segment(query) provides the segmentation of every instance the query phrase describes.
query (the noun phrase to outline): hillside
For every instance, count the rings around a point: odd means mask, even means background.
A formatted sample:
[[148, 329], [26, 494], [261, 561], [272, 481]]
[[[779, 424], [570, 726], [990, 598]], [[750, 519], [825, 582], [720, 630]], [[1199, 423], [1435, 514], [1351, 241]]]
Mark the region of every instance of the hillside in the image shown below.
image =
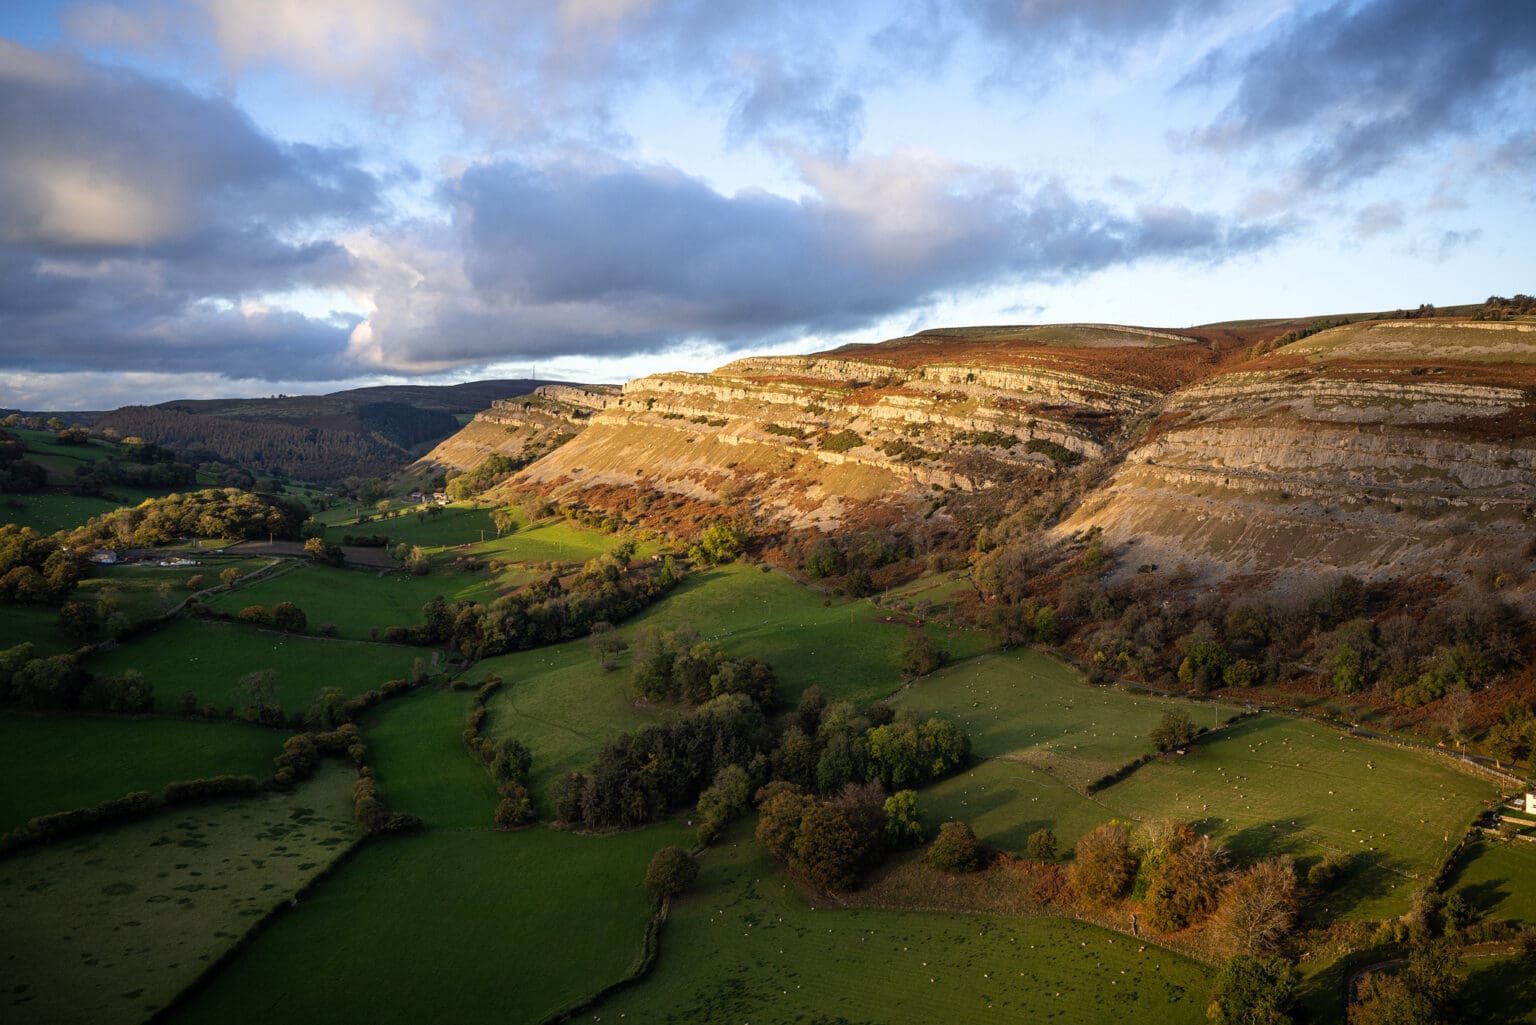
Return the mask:
[[320, 395], [241, 399], [177, 400], [153, 406], [128, 406], [99, 416], [94, 423], [100, 429], [111, 429], [123, 437], [136, 436], [194, 457], [194, 461], [223, 461], [306, 480], [325, 481], [351, 476], [387, 475], [428, 447], [458, 431], [462, 414], [473, 413], [498, 399], [531, 392], [538, 382], [522, 380], [495, 380], [448, 386], [378, 386]]
[[1134, 547], [1136, 562], [1188, 565], [1224, 573], [1349, 568], [1366, 577], [1402, 576], [1442, 567], [1477, 568], [1514, 557], [1526, 545], [1536, 487], [1536, 428], [1531, 389], [1536, 383], [1536, 324], [1434, 320], [1359, 323], [1338, 327], [1286, 346], [1170, 396], [1149, 431], [1105, 484], [1087, 496], [1059, 532], [1102, 528], [1107, 539]]
[[[1054, 537], [1062, 540], [1098, 527], [1130, 566], [1182, 567], [1213, 577], [1339, 568], [1372, 578], [1480, 567], [1525, 545], [1529, 505], [1536, 499], [1536, 428], [1527, 391], [1536, 383], [1536, 323], [1377, 314], [1327, 329], [1313, 320], [1266, 320], [1173, 330], [1094, 324], [944, 329], [811, 355], [746, 358], [707, 373], [663, 373], [634, 380], [594, 401], [561, 402], [550, 389], [536, 401], [498, 404], [429, 455], [432, 465], [464, 470], [493, 450], [520, 458], [548, 451], [503, 486], [503, 494], [529, 490], [686, 535], [716, 517], [747, 517], [762, 534], [801, 535], [884, 524], [922, 533], [930, 544], [969, 546], [973, 530], [1048, 488], [1062, 496]], [[980, 502], [992, 511], [977, 515], [961, 511]]]

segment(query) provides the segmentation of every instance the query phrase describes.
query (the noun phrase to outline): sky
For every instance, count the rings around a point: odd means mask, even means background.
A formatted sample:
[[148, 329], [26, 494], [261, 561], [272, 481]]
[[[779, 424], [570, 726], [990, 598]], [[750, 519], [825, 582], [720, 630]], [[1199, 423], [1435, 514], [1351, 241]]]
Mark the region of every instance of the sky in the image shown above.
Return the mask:
[[95, 409], [189, 397], [317, 393], [372, 383], [446, 383], [502, 376], [613, 382], [663, 370], [705, 370], [747, 353], [806, 352], [959, 324], [1109, 322], [1175, 327], [1228, 320], [1457, 304], [1536, 289], [1536, 7], [1527, 0], [1359, 0], [1342, 4], [1248, 0], [906, 0], [902, 2], [710, 0], [179, 0], [61, 3], [0, 4], [0, 408]]

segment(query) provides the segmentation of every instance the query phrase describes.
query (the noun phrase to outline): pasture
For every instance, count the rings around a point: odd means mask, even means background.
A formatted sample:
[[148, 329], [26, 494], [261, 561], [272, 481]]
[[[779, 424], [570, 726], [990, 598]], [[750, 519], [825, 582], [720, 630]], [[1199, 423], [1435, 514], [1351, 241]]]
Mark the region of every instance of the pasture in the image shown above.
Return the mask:
[[1043, 770], [1012, 758], [990, 758], [921, 790], [918, 797], [919, 813], [931, 836], [943, 822], [955, 820], [969, 822], [981, 842], [1014, 854], [1022, 854], [1029, 834], [1047, 827], [1056, 834], [1062, 853], [1068, 853], [1078, 837], [1117, 815], [1107, 808]]
[[1446, 892], [1459, 892], [1478, 917], [1495, 921], [1512, 921], [1536, 926], [1536, 843], [1525, 841], [1502, 841], [1485, 836], [1470, 842], [1447, 881]]
[[670, 711], [636, 705], [632, 700], [627, 667], [604, 673], [583, 640], [484, 660], [476, 665], [470, 677], [479, 682], [493, 674], [501, 675], [506, 683], [489, 704], [488, 733], [496, 738], [511, 737], [525, 744], [534, 755], [528, 789], [542, 802], [551, 783], [566, 773], [588, 768], [604, 742], [662, 720]]
[[1148, 737], [1168, 709], [1187, 711], [1196, 726], [1212, 727], [1236, 712], [1235, 706], [1158, 697], [1087, 685], [1075, 670], [1041, 653], [1027, 649], [991, 653], [935, 673], [908, 686], [895, 700], [896, 707], [923, 716], [936, 715], [957, 722], [970, 734], [977, 757], [1003, 757], [1031, 765], [1082, 791], [1093, 780], [1154, 750]]
[[391, 809], [420, 815], [429, 827], [492, 827], [499, 794], [487, 770], [465, 748], [462, 738], [474, 692], [428, 689], [380, 704], [361, 725], [370, 751], [369, 761], [380, 784], [382, 798]]
[[351, 770], [331, 761], [310, 781], [290, 794], [174, 809], [135, 822], [15, 854], [0, 862], [0, 916], [6, 923], [6, 942], [0, 949], [0, 971], [6, 980], [3, 1018], [16, 1025], [53, 1022], [138, 1023], [163, 1006], [270, 909], [285, 901], [351, 846], [358, 832], [352, 822]]
[[93, 567], [93, 576], [81, 581], [74, 596], [75, 601], [95, 601], [100, 608], [121, 612], [134, 624], [163, 616], [193, 594], [186, 583], [199, 575], [204, 578], [203, 588], [219, 586], [218, 573], [230, 565], [246, 574], [269, 564], [265, 559], [221, 560], [211, 564], [173, 567], [139, 564], [130, 564]]
[[30, 606], [7, 604], [0, 618], [0, 651], [30, 641], [36, 655], [52, 655], [72, 651], [77, 647], [77, 643], [64, 635], [60, 627], [60, 616], [56, 607]]
[[[471, 551], [480, 557], [524, 564], [543, 564], [547, 563], [580, 564], [610, 551], [625, 540], [624, 536], [586, 528], [560, 519], [547, 519], [531, 526], [522, 521], [515, 532], [496, 538], [493, 526], [486, 531], [486, 541], [472, 544]], [[639, 544], [636, 557], [647, 557], [656, 550], [655, 544]], [[489, 511], [485, 515], [489, 526]]]
[[[784, 701], [792, 703], [807, 686], [818, 683], [832, 700], [845, 698], [865, 703], [887, 696], [900, 685], [899, 649], [907, 627], [884, 622], [884, 614], [867, 602], [839, 600], [825, 605], [822, 595], [777, 573], [764, 573], [742, 564], [691, 574], [664, 600], [619, 627], [618, 634], [629, 642], [644, 625], [668, 630], [686, 622], [733, 654], [760, 658], [775, 669]], [[495, 673], [508, 683], [491, 701], [491, 733], [520, 739], [535, 755], [530, 789], [541, 797], [550, 783], [564, 773], [587, 767], [605, 741], [673, 715], [676, 710], [636, 704], [631, 690], [628, 652], [619, 653], [616, 670], [605, 673], [583, 640], [483, 660], [473, 668], [469, 677], [478, 682]], [[985, 644], [984, 635], [928, 626], [934, 637], [965, 655]]]
[[517, 832], [457, 831], [371, 841], [297, 908], [284, 914], [170, 1020], [180, 1023], [264, 1023], [286, 1018], [320, 1025], [361, 1022], [410, 1025], [441, 1020], [532, 1025], [624, 976], [638, 956], [650, 906], [641, 884], [649, 858], [663, 845], [687, 843], [691, 832], [675, 824], [598, 838], [583, 837], [539, 827]]
[[1492, 784], [1463, 772], [1432, 753], [1364, 740], [1314, 723], [1264, 715], [1235, 724], [1192, 749], [1188, 756], [1161, 758], [1097, 795], [1103, 804], [1127, 819], [1168, 818], [1189, 822], [1226, 843], [1240, 860], [1279, 854], [1294, 854], [1303, 864], [1332, 852], [1356, 856], [1358, 863], [1338, 893], [1325, 902], [1326, 917], [1376, 921], [1406, 912], [1410, 893], [1438, 867], [1495, 789]]
[[[780, 679], [780, 693], [791, 702], [812, 683], [821, 686], [830, 700], [848, 699], [862, 704], [890, 696], [900, 685], [900, 654], [909, 626], [865, 600], [831, 598], [784, 575], [738, 563], [690, 574], [665, 601], [645, 611], [627, 624], [634, 628], [648, 624], [667, 629], [688, 622], [706, 639], [718, 641], [729, 653], [757, 658], [771, 665]], [[955, 659], [964, 659], [987, 649], [991, 643], [984, 633], [927, 623], [921, 628]]]
[[504, 587], [525, 583], [527, 578], [508, 573], [494, 578], [488, 572], [464, 573], [442, 570], [417, 578], [402, 571], [380, 571], [302, 564], [289, 571], [214, 596], [209, 605], [217, 612], [235, 616], [245, 606], [256, 604], [268, 607], [289, 600], [305, 611], [311, 632], [326, 622], [337, 626], [340, 636], [364, 641], [389, 626], [413, 626], [422, 623], [421, 607], [438, 595], [451, 604], [458, 601], [490, 602], [500, 595]]
[[404, 512], [385, 519], [374, 518], [368, 523], [358, 524], [356, 514], [343, 518], [327, 517], [326, 540], [339, 545], [347, 534], [359, 535], [381, 534], [389, 536], [392, 545], [402, 543], [421, 546], [427, 549], [480, 542], [483, 537], [496, 538], [496, 531], [490, 517], [491, 509], [462, 505], [439, 507], [441, 511], [434, 514], [428, 511], [431, 505], [403, 506]]
[[105, 498], [43, 492], [6, 495], [0, 505], [0, 522], [30, 527], [45, 535], [82, 525], [92, 517], [109, 512], [120, 507], [122, 502]]
[[238, 722], [146, 718], [136, 719], [83, 716], [33, 716], [9, 712], [0, 714], [0, 777], [8, 782], [0, 792], [0, 833], [20, 827], [35, 816], [85, 807], [137, 791], [159, 792], [167, 783], [225, 774], [270, 777], [284, 734]]
[[647, 979], [596, 1006], [589, 1020], [656, 1023], [831, 1022], [928, 1025], [937, 1022], [1182, 1023], [1203, 1023], [1211, 975], [1205, 967], [1165, 950], [1074, 921], [811, 907], [752, 839], [750, 825], [742, 824], [702, 856], [700, 878], [691, 891], [673, 902], [656, 967]]
[[348, 697], [376, 688], [388, 680], [409, 677], [416, 657], [432, 664], [432, 652], [410, 647], [310, 637], [260, 629], [241, 623], [179, 620], [154, 633], [92, 658], [86, 665], [92, 673], [111, 674], [137, 668], [154, 687], [155, 705], [160, 711], [177, 709], [183, 691], [193, 692], [199, 706], [210, 704], [223, 708], [237, 704], [236, 685], [250, 672], [271, 669], [277, 674], [277, 700], [288, 712], [303, 712], [318, 691], [326, 687], [340, 687]]

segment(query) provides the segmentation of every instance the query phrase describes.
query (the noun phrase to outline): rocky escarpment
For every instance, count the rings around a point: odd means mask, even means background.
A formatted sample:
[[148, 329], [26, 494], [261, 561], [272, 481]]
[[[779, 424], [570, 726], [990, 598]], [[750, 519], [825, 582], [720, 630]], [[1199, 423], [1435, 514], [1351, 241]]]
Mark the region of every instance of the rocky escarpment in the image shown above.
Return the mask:
[[1062, 369], [980, 362], [901, 367], [870, 360], [811, 357], [749, 357], [707, 374], [661, 373], [626, 383], [618, 399], [595, 411], [579, 440], [523, 471], [516, 484], [546, 489], [558, 497], [580, 497], [638, 487], [738, 509], [794, 527], [830, 527], [842, 522], [857, 504], [922, 504], [936, 491], [973, 490], [1006, 479], [1047, 478], [1079, 460], [1101, 458], [1129, 421], [1161, 400], [1157, 392]]
[[471, 469], [493, 454], [503, 455], [520, 463], [529, 462], [559, 447], [584, 429], [591, 414], [619, 398], [619, 388], [607, 386], [544, 385], [536, 388], [533, 394], [496, 400], [455, 435], [441, 443], [414, 465], [411, 470], [419, 474]]
[[[1517, 324], [1429, 325], [1411, 332], [1375, 325], [1326, 332], [1171, 396], [1144, 442], [1132, 450], [1105, 486], [1088, 496], [1060, 530], [1064, 534], [1095, 527], [1133, 553], [1126, 566], [1182, 564], [1219, 575], [1344, 568], [1371, 578], [1489, 567], [1522, 559], [1536, 509], [1536, 410], [1530, 389], [1515, 384], [1536, 369], [1536, 348]], [[1433, 339], [1454, 331], [1459, 344], [1403, 347], [1404, 338]], [[1468, 361], [1476, 345], [1503, 358]]]

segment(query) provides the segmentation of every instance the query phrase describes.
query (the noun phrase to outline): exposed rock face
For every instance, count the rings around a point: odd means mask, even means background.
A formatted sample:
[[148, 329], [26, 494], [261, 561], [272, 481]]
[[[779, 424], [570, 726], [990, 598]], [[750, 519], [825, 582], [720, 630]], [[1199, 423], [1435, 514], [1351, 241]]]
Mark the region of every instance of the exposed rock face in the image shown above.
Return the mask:
[[583, 429], [592, 412], [618, 396], [618, 389], [599, 386], [577, 387], [561, 385], [540, 386], [532, 395], [496, 400], [455, 435], [441, 443], [413, 466], [414, 471], [468, 470], [495, 453], [522, 462], [546, 454], [568, 441]]
[[[1514, 380], [1536, 368], [1536, 343], [1524, 342], [1523, 325], [1429, 323], [1407, 330], [1380, 324], [1329, 331], [1280, 350], [1250, 369], [1227, 374], [1171, 395], [1147, 439], [1128, 454], [1120, 468], [1059, 529], [1065, 533], [1099, 526], [1110, 541], [1133, 546], [1132, 562], [1187, 566], [1220, 574], [1343, 568], [1370, 578], [1468, 568], [1518, 556], [1530, 536], [1536, 503], [1536, 411], [1527, 388], [1479, 383], [1488, 379]], [[1467, 344], [1402, 349], [1401, 339], [1434, 337], [1449, 332], [1516, 359], [1466, 367]], [[1436, 363], [1447, 350], [1457, 358], [1447, 367]]]
[[854, 503], [919, 504], [936, 490], [982, 488], [1007, 475], [1049, 477], [1064, 463], [1102, 456], [1126, 416], [1143, 412], [1161, 397], [1154, 392], [1049, 368], [978, 364], [942, 364], [905, 368], [872, 361], [811, 357], [749, 357], [707, 374], [665, 373], [628, 382], [619, 398], [600, 409], [578, 441], [523, 471], [518, 483], [549, 488], [556, 496], [578, 496], [599, 489], [641, 487], [721, 504], [795, 527], [833, 527]]
[[878, 507], [900, 515], [931, 515], [942, 492], [1000, 487], [1028, 490], [1077, 462], [1103, 462], [1098, 484], [1056, 530], [1063, 536], [1095, 527], [1132, 554], [1122, 565], [1188, 566], [1217, 576], [1337, 568], [1378, 577], [1468, 566], [1524, 550], [1536, 504], [1536, 344], [1530, 324], [1416, 321], [1359, 323], [1325, 331], [1251, 360], [1249, 345], [1282, 336], [1285, 323], [1257, 333], [1222, 327], [1193, 340], [1182, 334], [1084, 324], [1040, 329], [960, 329], [815, 355], [748, 357], [707, 374], [663, 373], [631, 381], [619, 389], [540, 388], [538, 396], [499, 403], [432, 455], [443, 465], [469, 466], [486, 451], [520, 452], [577, 435], [522, 471], [509, 486], [629, 510], [686, 502], [692, 515], [740, 513], [793, 529], [834, 529]]

